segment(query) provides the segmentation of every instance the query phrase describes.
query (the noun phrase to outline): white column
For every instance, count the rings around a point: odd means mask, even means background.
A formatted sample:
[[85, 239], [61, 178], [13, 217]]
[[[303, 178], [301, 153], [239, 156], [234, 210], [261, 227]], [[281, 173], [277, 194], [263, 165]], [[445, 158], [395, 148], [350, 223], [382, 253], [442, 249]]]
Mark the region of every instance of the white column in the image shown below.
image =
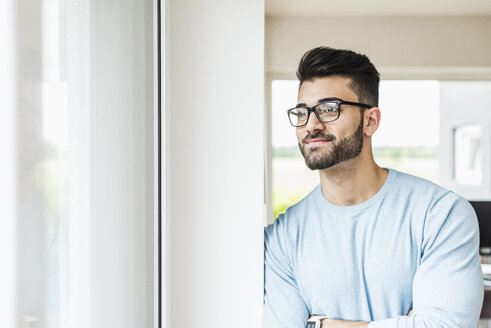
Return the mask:
[[262, 307], [262, 298], [264, 199], [264, 0], [239, 1], [221, 0], [211, 2], [195, 0], [168, 0], [171, 9], [169, 43], [170, 62], [166, 68], [167, 82], [165, 86], [165, 110], [170, 112], [166, 126], [171, 131], [167, 135], [166, 145], [169, 149], [170, 182], [169, 205], [170, 234], [165, 235], [171, 240], [170, 281], [172, 286], [170, 301], [170, 328], [187, 327], [191, 324], [206, 328], [219, 327], [259, 327]]

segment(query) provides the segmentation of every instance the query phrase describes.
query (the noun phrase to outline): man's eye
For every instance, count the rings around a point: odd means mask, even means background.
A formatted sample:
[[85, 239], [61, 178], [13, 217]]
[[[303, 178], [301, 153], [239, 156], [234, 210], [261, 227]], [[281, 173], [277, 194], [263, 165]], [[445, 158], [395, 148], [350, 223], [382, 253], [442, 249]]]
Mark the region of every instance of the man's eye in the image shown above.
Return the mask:
[[321, 113], [328, 113], [337, 112], [337, 106], [333, 105], [326, 105], [328, 104], [320, 106], [316, 109]]
[[301, 110], [303, 111], [299, 111], [295, 112], [295, 113], [299, 118], [304, 117], [307, 115], [307, 111]]

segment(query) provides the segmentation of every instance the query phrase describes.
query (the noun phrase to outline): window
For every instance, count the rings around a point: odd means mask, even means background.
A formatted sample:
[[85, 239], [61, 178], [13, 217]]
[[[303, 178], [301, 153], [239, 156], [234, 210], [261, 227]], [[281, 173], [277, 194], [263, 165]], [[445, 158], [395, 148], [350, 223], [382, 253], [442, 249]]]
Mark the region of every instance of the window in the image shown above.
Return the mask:
[[0, 169], [2, 202], [0, 208], [1, 261], [5, 268], [0, 275], [0, 304], [9, 316], [0, 315], [0, 327], [86, 328], [91, 327], [154, 327], [155, 263], [156, 250], [154, 243], [156, 167], [155, 163], [154, 102], [153, 1], [92, 1], [68, 0], [33, 2], [26, 0], [8, 0], [0, 2], [0, 77], [0, 115], [1, 150], [5, 151]]

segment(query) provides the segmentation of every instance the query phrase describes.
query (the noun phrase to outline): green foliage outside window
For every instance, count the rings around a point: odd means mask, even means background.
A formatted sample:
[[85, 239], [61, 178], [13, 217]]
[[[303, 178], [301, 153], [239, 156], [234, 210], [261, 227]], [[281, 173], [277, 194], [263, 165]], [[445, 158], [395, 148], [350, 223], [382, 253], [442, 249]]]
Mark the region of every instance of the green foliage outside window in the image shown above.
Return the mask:
[[281, 188], [273, 191], [273, 211], [275, 220], [280, 214], [285, 212], [287, 208], [297, 203], [307, 195], [308, 191], [303, 190], [299, 191], [292, 191], [285, 188]]

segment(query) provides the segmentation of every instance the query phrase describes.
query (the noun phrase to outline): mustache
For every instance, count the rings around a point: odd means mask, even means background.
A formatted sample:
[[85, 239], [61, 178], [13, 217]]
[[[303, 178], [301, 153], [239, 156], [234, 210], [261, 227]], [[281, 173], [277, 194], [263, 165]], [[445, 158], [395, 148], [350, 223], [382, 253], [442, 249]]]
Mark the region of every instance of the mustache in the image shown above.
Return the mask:
[[310, 140], [315, 139], [325, 139], [329, 141], [337, 140], [336, 139], [336, 137], [332, 134], [324, 133], [321, 131], [317, 131], [311, 134], [310, 133], [305, 136], [302, 140], [302, 143], [305, 143]]

